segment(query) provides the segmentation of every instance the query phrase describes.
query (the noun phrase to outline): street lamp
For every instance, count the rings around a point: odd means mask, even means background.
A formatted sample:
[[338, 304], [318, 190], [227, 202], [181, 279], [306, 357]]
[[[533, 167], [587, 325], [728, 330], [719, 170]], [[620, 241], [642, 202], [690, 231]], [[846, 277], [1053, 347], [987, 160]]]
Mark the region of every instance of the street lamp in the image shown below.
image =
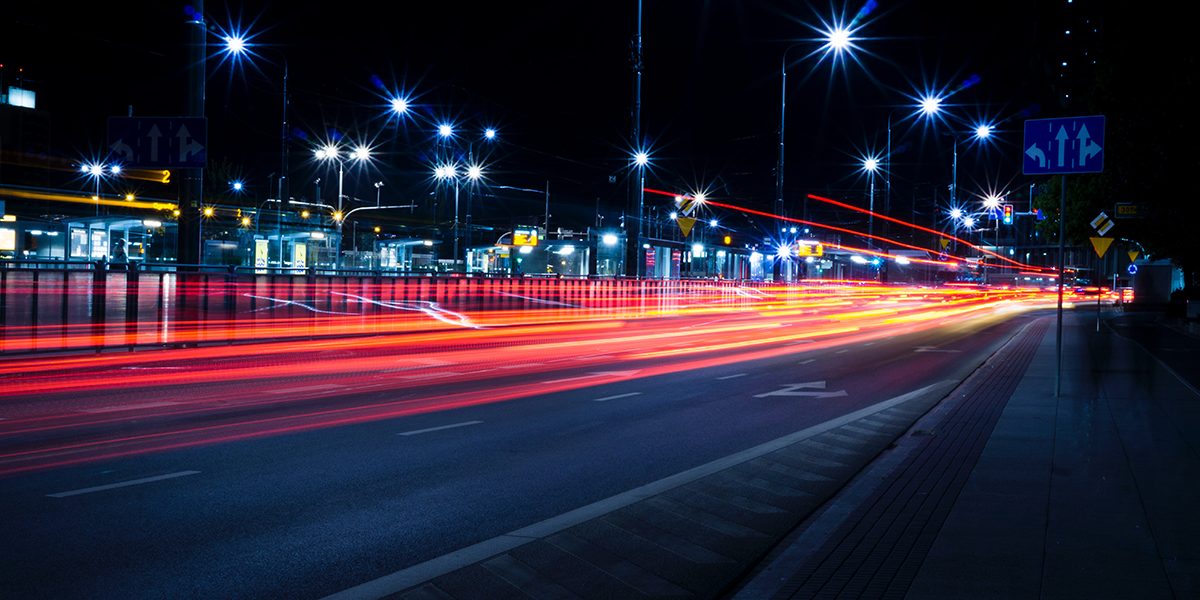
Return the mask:
[[[453, 250], [454, 254], [453, 258], [456, 269], [459, 259], [459, 183], [460, 171], [454, 164], [435, 166], [434, 173], [435, 178], [441, 180], [449, 180], [454, 184], [455, 202], [455, 212], [453, 226], [453, 235], [454, 241]], [[483, 171], [482, 166], [471, 164], [460, 174], [474, 183], [483, 177]]]
[[951, 196], [951, 200], [952, 204], [956, 204], [957, 198], [957, 159], [958, 155], [957, 150], [960, 141], [964, 136], [969, 135], [973, 137], [977, 140], [985, 140], [989, 138], [992, 129], [990, 125], [982, 124], [974, 128], [973, 131], [954, 136], [953, 148], [954, 152], [954, 156], [952, 173]]
[[[338, 166], [338, 198], [337, 209], [334, 214], [334, 218], [337, 224], [338, 246], [335, 250], [334, 265], [335, 270], [340, 266], [340, 251], [342, 240], [341, 234], [343, 221], [342, 217], [343, 211], [344, 161], [338, 148], [331, 144], [315, 150], [315, 156], [320, 160], [328, 160], [335, 161]], [[358, 146], [349, 152], [349, 156], [360, 163], [368, 161], [370, 157], [370, 149], [364, 146]]]
[[[784, 165], [785, 149], [785, 124], [787, 89], [786, 81], [788, 64], [787, 60], [788, 52], [794, 48], [809, 44], [801, 41], [786, 48], [782, 55], [781, 78], [781, 96], [778, 153], [776, 172], [776, 200], [774, 212], [777, 218], [783, 215]], [[844, 52], [849, 53], [855, 48], [852, 28], [837, 24], [822, 32], [822, 37], [818, 41], [824, 40], [824, 44], [816, 51], [807, 55], [819, 54], [821, 58], [832, 55], [834, 63]]]
[[869, 217], [868, 244], [873, 246], [874, 190], [874, 177], [879, 165], [877, 157], [867, 157], [863, 162], [863, 170], [867, 172], [869, 177]]
[[[93, 178], [95, 185], [95, 194], [93, 199], [96, 205], [96, 215], [99, 216], [99, 211], [101, 191], [101, 181], [105, 175], [106, 166], [100, 163], [92, 163], [90, 164], [85, 164], [81, 166], [81, 172]], [[118, 164], [108, 167], [108, 172], [113, 176], [118, 176], [121, 172], [121, 168]]]

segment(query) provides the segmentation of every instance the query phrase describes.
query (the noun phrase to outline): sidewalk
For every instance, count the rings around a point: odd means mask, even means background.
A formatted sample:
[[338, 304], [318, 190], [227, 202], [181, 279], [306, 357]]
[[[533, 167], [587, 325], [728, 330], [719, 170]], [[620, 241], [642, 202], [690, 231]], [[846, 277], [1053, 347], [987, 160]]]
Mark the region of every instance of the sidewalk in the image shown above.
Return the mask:
[[1106, 324], [1097, 334], [1094, 314], [1068, 312], [1064, 321], [1062, 398], [1055, 398], [1055, 331], [1053, 318], [1040, 320], [912, 427], [897, 443], [778, 545], [729, 598], [748, 600], [807, 598], [1093, 598], [1200, 599], [1200, 397], [1137, 344], [1119, 336]]

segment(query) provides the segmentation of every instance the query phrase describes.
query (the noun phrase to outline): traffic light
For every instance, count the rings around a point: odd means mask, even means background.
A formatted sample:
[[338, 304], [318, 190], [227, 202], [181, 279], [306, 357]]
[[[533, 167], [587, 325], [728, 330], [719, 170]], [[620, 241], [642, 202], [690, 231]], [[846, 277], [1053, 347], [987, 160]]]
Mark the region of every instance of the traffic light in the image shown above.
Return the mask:
[[1013, 217], [1014, 213], [1012, 204], [1003, 204], [1003, 223], [1010, 226], [1013, 222]]
[[728, 236], [724, 236], [723, 241], [725, 245], [730, 245], [732, 241], [731, 236], [726, 235]]

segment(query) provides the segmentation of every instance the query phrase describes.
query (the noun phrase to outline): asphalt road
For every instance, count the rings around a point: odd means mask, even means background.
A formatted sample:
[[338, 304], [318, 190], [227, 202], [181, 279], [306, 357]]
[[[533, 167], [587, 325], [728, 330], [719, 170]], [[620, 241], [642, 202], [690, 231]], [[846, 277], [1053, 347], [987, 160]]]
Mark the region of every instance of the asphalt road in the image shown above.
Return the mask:
[[[7, 439], [7, 449], [47, 455], [50, 461], [1, 479], [0, 510], [6, 524], [0, 538], [0, 588], [5, 598], [320, 598], [937, 382], [963, 379], [1033, 317], [1031, 313], [990, 313], [927, 329], [867, 336], [852, 333], [818, 342], [780, 342], [770, 348], [714, 348], [703, 361], [670, 355], [629, 362], [523, 360], [519, 350], [497, 348], [506, 369], [489, 363], [487, 348], [474, 348], [473, 368], [452, 368], [451, 375], [411, 381], [402, 391], [322, 383], [322, 379], [282, 381], [267, 374], [222, 385], [254, 390], [250, 398], [218, 410], [125, 414], [93, 411], [60, 434], [42, 430]], [[260, 428], [302, 414], [305, 424], [335, 415], [349, 405], [364, 411], [333, 426]], [[78, 410], [90, 398], [120, 391], [119, 378], [80, 397], [61, 393], [53, 402]], [[270, 397], [271, 389], [308, 390], [309, 395], [287, 403], [251, 401]], [[166, 403], [184, 391], [164, 387], [138, 393]], [[337, 380], [362, 383], [381, 376], [377, 369], [365, 368]], [[399, 401], [439, 400], [416, 411], [389, 413]], [[99, 436], [106, 445], [78, 460], [77, 450]], [[161, 434], [158, 446], [140, 447], [144, 438]], [[176, 362], [171, 368], [208, 368]], [[165, 435], [185, 427], [188, 436]], [[19, 405], [29, 415], [32, 399]], [[55, 464], [54, 455], [73, 457]], [[230, 394], [218, 386], [211, 395]]]

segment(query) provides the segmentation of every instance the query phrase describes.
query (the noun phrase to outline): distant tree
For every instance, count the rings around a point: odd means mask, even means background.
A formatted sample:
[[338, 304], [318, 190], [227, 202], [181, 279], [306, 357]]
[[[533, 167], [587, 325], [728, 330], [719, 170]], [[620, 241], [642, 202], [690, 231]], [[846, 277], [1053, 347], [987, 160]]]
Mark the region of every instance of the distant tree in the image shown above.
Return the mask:
[[[1069, 243], [1082, 243], [1093, 234], [1089, 222], [1102, 210], [1113, 216], [1114, 204], [1126, 202], [1138, 205], [1142, 218], [1119, 220], [1109, 235], [1139, 242], [1151, 259], [1170, 259], [1183, 271], [1186, 289], [1195, 294], [1200, 273], [1200, 204], [1194, 175], [1200, 165], [1200, 130], [1198, 122], [1195, 49], [1188, 36], [1162, 32], [1150, 43], [1141, 35], [1121, 35], [1125, 29], [1135, 30], [1141, 19], [1122, 12], [1145, 9], [1121, 6], [1107, 22], [1112, 24], [1105, 39], [1111, 40], [1097, 60], [1097, 81], [1089, 96], [1090, 113], [1106, 115], [1104, 172], [1097, 174], [1067, 176], [1066, 238]], [[1059, 197], [1062, 177], [1055, 176], [1043, 185], [1033, 204], [1044, 210], [1049, 219], [1038, 224], [1039, 231], [1050, 239], [1057, 240]]]
[[236, 181], [244, 181], [244, 166], [231, 163], [227, 157], [223, 157], [219, 162], [210, 163], [205, 170], [207, 178], [205, 185], [205, 197], [223, 204], [236, 204], [238, 200], [245, 198], [245, 194], [240, 195], [233, 190], [231, 184]]

